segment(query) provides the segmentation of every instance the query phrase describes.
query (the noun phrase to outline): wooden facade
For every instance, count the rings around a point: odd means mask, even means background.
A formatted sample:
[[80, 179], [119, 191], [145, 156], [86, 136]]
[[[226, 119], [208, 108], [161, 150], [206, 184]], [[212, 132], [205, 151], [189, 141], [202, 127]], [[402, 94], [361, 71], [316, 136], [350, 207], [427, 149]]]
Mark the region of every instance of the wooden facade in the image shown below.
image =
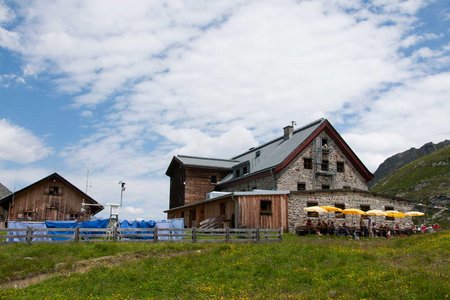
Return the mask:
[[82, 203], [91, 204], [98, 204], [97, 202], [58, 174], [55, 173], [47, 177], [0, 200], [0, 206], [4, 208], [7, 212], [7, 220], [22, 220], [33, 221], [56, 220], [85, 220], [90, 218], [94, 214], [102, 210], [102, 206], [87, 206], [82, 209]]
[[[221, 224], [215, 227], [263, 228], [272, 229], [277, 229], [282, 228], [287, 231], [288, 225], [288, 193], [258, 194], [258, 192], [236, 192], [228, 195], [219, 197], [213, 199], [195, 203], [181, 207], [170, 209], [166, 211], [169, 219], [176, 218], [183, 218], [187, 227], [200, 227], [201, 222], [208, 219], [219, 218], [222, 220]], [[234, 218], [237, 214], [238, 218]]]
[[229, 173], [229, 170], [215, 169], [204, 167], [187, 166], [177, 161], [173, 161], [167, 172], [170, 177], [170, 195], [169, 208], [174, 208], [204, 200], [207, 193], [214, 191], [217, 182], [219, 181]]

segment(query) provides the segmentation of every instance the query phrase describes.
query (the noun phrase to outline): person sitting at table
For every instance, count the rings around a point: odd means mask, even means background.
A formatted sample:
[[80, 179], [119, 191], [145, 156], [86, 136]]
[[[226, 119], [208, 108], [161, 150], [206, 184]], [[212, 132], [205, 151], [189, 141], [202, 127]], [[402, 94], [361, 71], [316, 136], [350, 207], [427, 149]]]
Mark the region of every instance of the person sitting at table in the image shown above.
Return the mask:
[[394, 236], [400, 235], [400, 228], [399, 223], [396, 223], [394, 227]]
[[389, 239], [391, 238], [391, 229], [390, 231], [387, 227], [386, 236], [386, 238]]
[[312, 234], [310, 233], [314, 232], [314, 226], [311, 220], [311, 219], [308, 218], [306, 222], [306, 227], [308, 231], [308, 234]]
[[372, 235], [375, 237], [377, 237], [377, 230], [375, 221], [372, 225], [372, 227], [371, 232], [372, 230]]
[[437, 232], [438, 230], [439, 232], [440, 227], [441, 226], [437, 223], [436, 223], [432, 225], [433, 230]]
[[420, 228], [421, 232], [424, 233], [427, 231], [427, 226], [424, 224], [422, 224]]
[[341, 230], [343, 235], [347, 236], [350, 235], [349, 229], [348, 228], [346, 223], [345, 221], [342, 225], [342, 229]]
[[328, 221], [328, 227], [327, 225], [328, 231], [328, 235], [334, 235], [335, 233], [335, 226], [333, 221]]

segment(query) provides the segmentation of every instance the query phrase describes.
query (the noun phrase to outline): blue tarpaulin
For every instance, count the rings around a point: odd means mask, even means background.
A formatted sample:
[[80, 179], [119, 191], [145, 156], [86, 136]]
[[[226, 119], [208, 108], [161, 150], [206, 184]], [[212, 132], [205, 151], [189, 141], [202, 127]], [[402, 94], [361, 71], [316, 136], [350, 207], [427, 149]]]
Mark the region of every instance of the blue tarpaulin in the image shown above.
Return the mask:
[[[109, 224], [109, 220], [107, 219], [81, 222], [71, 221], [57, 221], [35, 222], [18, 222], [12, 221], [8, 222], [8, 228], [15, 229], [26, 229], [27, 227], [40, 228], [65, 228], [70, 229], [77, 228], [107, 228]], [[123, 220], [118, 224], [120, 228], [159, 228], [161, 234], [182, 234], [183, 232], [175, 229], [179, 229], [184, 228], [184, 219], [173, 219], [157, 221], [149, 220], [133, 221]], [[57, 241], [63, 241], [72, 239], [67, 237], [60, 237], [56, 236], [51, 238], [34, 238], [33, 241], [48, 241], [52, 240]], [[71, 230], [66, 231], [49, 231], [47, 235], [73, 235], [75, 231]], [[184, 237], [178, 237], [160, 236], [160, 240], [181, 239]], [[153, 239], [153, 236], [141, 237], [133, 236], [132, 239]], [[25, 238], [11, 238], [7, 241], [25, 241]], [[18, 233], [12, 231], [7, 234], [10, 235], [25, 235], [25, 232]], [[82, 231], [86, 234], [101, 234], [105, 232], [94, 232]], [[39, 234], [46, 235], [48, 232], [34, 232], [34, 235]], [[141, 234], [150, 234], [154, 231], [142, 231]], [[136, 232], [129, 231], [131, 232], [124, 231], [123, 234], [135, 234]]]
[[[46, 228], [75, 228], [79, 227], [79, 223], [75, 221], [47, 221], [45, 222]], [[66, 235], [74, 234], [73, 230], [71, 231], [49, 231], [48, 234], [51, 235], [57, 235], [68, 234]], [[57, 241], [61, 241], [70, 240], [70, 238], [68, 237], [52, 237], [52, 240]]]
[[101, 220], [87, 221], [82, 222], [80, 228], [108, 228], [109, 223], [109, 219], [99, 219]]
[[[124, 220], [119, 223], [119, 227], [122, 228], [154, 228], [156, 224], [156, 222], [151, 220], [149, 221], [143, 221], [145, 220], [139, 221], [132, 221]], [[135, 236], [131, 238], [142, 239], [153, 239], [153, 237], [137, 237]], [[134, 234], [137, 232], [131, 231], [127, 232], [127, 231], [122, 232], [125, 234]], [[147, 234], [149, 234], [153, 232], [151, 231], [142, 231], [138, 233]]]
[[[86, 221], [82, 222], [70, 221], [45, 221], [47, 228], [78, 228], [76, 227], [83, 228], [107, 228], [109, 223], [109, 219], [100, 219], [102, 220]], [[67, 234], [73, 234], [73, 231], [62, 231], [64, 232], [58, 231], [59, 232], [53, 231], [48, 232], [50, 235]], [[59, 237], [52, 237], [53, 240], [58, 241], [68, 240], [71, 238]], [[103, 234], [106, 232], [82, 232], [88, 234]]]
[[[24, 222], [8, 221], [7, 225], [8, 229], [26, 229], [29, 227], [37, 229], [45, 229], [46, 227], [44, 222]], [[26, 241], [26, 237], [19, 237], [15, 238], [8, 238], [8, 242], [13, 242]], [[25, 231], [18, 232], [14, 231], [8, 231], [8, 235], [15, 235], [19, 236], [26, 235]], [[50, 241], [50, 238], [42, 237], [43, 238], [38, 237], [40, 238], [33, 238], [32, 241]], [[46, 231], [37, 231], [32, 234], [35, 235], [46, 235]]]

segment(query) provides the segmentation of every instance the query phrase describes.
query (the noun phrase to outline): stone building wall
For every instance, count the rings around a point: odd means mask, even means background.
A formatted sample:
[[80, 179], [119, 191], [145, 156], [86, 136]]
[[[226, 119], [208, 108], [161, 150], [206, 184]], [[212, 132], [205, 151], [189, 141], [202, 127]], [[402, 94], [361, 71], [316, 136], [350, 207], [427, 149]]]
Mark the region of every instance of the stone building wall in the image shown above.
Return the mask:
[[[319, 218], [327, 222], [328, 218], [335, 222], [336, 227], [344, 222], [348, 224], [356, 221], [359, 226], [359, 216], [348, 215], [344, 218], [335, 218], [333, 213], [328, 213], [320, 214], [318, 218], [308, 217], [304, 210], [308, 202], [317, 202], [317, 205], [327, 205], [334, 206], [337, 204], [345, 204], [345, 208], [356, 208], [360, 209], [362, 205], [368, 205], [372, 209], [385, 210], [385, 206], [389, 206], [396, 210], [405, 212], [413, 209], [414, 203], [376, 194], [365, 191], [357, 190], [331, 190], [329, 191], [306, 191], [290, 192], [288, 203], [288, 221], [289, 231], [293, 232], [297, 226], [304, 226], [308, 218], [310, 218], [315, 224]], [[413, 224], [410, 218], [388, 220], [384, 217], [371, 217], [373, 221], [379, 224], [393, 225], [397, 223], [401, 226], [409, 226]]]
[[[277, 190], [289, 190], [293, 191], [297, 190], [297, 183], [305, 183], [307, 190], [321, 190], [323, 185], [329, 185], [331, 189], [339, 189], [348, 188], [364, 190], [368, 190], [366, 181], [362, 177], [353, 165], [336, 145], [332, 139], [324, 132], [323, 132], [281, 172], [277, 176]], [[319, 163], [317, 165], [317, 155], [322, 155], [322, 158], [329, 160], [329, 172], [321, 172]], [[321, 143], [322, 138], [328, 139], [326, 151], [321, 151], [321, 154], [316, 150], [318, 146], [316, 145]], [[308, 158], [312, 159], [313, 165], [313, 169], [304, 169], [304, 158]], [[344, 172], [337, 172], [337, 162], [344, 162]]]

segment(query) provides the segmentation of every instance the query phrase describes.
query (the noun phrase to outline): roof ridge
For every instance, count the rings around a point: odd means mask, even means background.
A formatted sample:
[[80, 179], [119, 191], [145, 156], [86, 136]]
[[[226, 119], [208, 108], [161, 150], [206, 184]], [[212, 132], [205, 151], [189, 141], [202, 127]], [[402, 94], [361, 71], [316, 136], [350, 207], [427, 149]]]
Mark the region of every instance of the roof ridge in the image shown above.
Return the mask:
[[219, 161], [236, 162], [240, 162], [232, 159], [215, 158], [205, 157], [194, 156], [182, 155], [177, 155], [177, 157], [181, 157], [190, 158], [198, 159], [213, 160]]
[[[237, 158], [247, 154], [253, 152], [266, 146], [279, 140], [284, 139], [284, 138], [283, 134], [282, 136], [276, 138], [270, 141], [256, 147], [253, 147], [248, 150], [247, 151], [236, 156], [232, 157], [232, 159], [237, 159]], [[297, 129], [292, 133], [295, 134], [308, 128], [315, 125], [323, 122], [327, 120], [324, 118], [320, 118], [301, 127]]]

